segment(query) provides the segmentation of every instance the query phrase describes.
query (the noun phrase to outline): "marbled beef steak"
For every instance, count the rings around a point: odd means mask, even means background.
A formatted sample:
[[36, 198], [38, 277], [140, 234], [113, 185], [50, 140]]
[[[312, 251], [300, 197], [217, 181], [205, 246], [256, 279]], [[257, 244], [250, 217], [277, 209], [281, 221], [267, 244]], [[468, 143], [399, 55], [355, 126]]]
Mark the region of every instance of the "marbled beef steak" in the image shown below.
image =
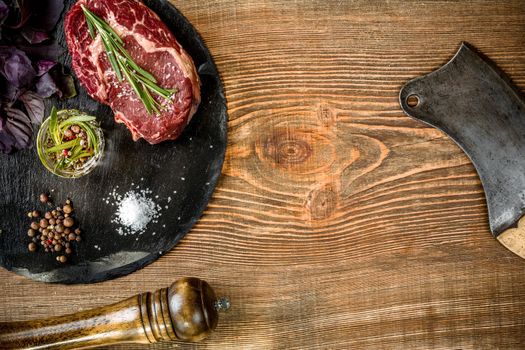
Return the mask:
[[[142, 138], [153, 145], [166, 140], [174, 140], [180, 135], [196, 111], [200, 102], [200, 85], [199, 78], [192, 59], [184, 50], [167, 27], [155, 13], [138, 0], [79, 0], [68, 13], [65, 19], [64, 28], [74, 70], [78, 78], [90, 96], [98, 101], [111, 107], [115, 115], [115, 120], [126, 125], [131, 132], [135, 141]], [[82, 4], [110, 25], [124, 41], [125, 47], [137, 64], [155, 76], [160, 86], [167, 89], [177, 89], [172, 101], [160, 115], [148, 114], [142, 102], [126, 80], [119, 81], [108, 60], [100, 36], [92, 40], [81, 6]]]

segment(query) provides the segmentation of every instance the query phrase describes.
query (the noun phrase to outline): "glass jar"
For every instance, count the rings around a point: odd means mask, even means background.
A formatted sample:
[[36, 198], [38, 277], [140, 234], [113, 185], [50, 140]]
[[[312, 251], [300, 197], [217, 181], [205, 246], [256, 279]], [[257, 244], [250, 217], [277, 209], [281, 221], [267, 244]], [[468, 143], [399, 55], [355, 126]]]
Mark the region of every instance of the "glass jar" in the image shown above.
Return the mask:
[[[62, 158], [67, 157], [63, 151], [51, 152], [47, 151], [50, 145], [55, 145], [49, 130], [51, 117], [48, 117], [41, 125], [37, 137], [37, 149], [38, 155], [42, 163], [49, 171], [58, 176], [65, 178], [78, 178], [87, 175], [97, 166], [101, 159], [104, 151], [105, 141], [103, 132], [97, 121], [89, 121], [77, 123], [85, 125], [88, 124], [93, 133], [96, 137], [98, 141], [96, 147], [93, 147], [93, 155], [80, 160], [67, 168], [57, 166]], [[57, 112], [57, 125], [74, 117], [83, 116], [90, 117], [80, 111], [72, 109], [62, 110]], [[81, 126], [80, 131], [85, 131]]]

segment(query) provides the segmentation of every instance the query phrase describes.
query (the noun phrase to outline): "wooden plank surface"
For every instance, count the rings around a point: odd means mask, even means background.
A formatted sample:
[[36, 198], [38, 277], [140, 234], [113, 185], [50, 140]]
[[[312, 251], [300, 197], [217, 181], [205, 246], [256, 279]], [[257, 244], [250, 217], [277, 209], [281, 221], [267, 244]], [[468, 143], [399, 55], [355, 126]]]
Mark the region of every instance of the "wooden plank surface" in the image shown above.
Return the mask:
[[[89, 286], [68, 286], [39, 284], [0, 270], [0, 321], [27, 320], [101, 306], [144, 291], [165, 287], [180, 276], [197, 276], [208, 280], [220, 294], [230, 296], [233, 307], [221, 320], [217, 332], [202, 345], [177, 345], [181, 349], [525, 349], [525, 263], [497, 243], [489, 233], [485, 200], [477, 174], [466, 156], [443, 134], [403, 115], [396, 98], [403, 82], [442, 66], [454, 53], [464, 39], [490, 57], [525, 90], [525, 1], [432, 1], [248, 0], [174, 1], [175, 5], [195, 24], [214, 55], [225, 84], [230, 116], [228, 152], [222, 179], [205, 216], [178, 247], [147, 268], [120, 279]], [[172, 349], [173, 343], [150, 346], [117, 346], [110, 349]]]

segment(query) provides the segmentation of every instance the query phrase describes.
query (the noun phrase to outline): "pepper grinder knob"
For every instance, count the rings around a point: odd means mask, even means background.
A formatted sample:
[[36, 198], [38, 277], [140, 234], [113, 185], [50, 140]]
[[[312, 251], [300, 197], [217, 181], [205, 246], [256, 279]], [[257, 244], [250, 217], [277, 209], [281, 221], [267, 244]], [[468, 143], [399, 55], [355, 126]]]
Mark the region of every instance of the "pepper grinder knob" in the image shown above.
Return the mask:
[[168, 290], [168, 305], [173, 326], [176, 337], [181, 340], [194, 342], [202, 340], [207, 336], [216, 328], [219, 318], [219, 311], [227, 310], [230, 306], [230, 301], [226, 298], [217, 298], [213, 289], [207, 282], [196, 278], [183, 278], [174, 283]]

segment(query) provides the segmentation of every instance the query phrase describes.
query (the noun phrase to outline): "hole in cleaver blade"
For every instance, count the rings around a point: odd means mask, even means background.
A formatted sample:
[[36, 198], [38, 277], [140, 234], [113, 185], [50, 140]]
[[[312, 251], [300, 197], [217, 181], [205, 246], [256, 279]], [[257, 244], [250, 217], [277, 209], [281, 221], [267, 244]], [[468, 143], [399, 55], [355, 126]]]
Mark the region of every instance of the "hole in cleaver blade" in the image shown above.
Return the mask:
[[400, 103], [403, 110], [409, 116], [424, 122], [443, 131], [457, 143], [471, 159], [481, 179], [485, 193], [488, 208], [490, 228], [494, 236], [507, 248], [521, 257], [525, 259], [525, 219], [521, 220], [525, 212], [525, 102], [518, 90], [504, 74], [490, 61], [479, 54], [467, 44], [463, 43], [453, 58], [441, 68], [429, 74], [410, 81], [400, 91]]

